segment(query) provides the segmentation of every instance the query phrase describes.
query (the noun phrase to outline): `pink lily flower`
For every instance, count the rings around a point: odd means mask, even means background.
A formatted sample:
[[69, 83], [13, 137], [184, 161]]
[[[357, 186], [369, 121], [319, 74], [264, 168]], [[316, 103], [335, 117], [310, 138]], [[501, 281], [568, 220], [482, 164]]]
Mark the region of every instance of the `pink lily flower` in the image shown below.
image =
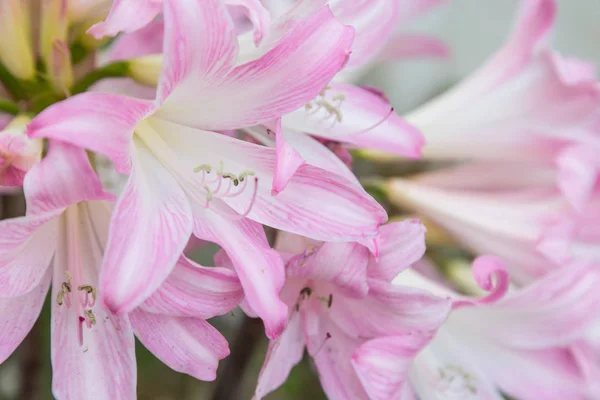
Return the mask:
[[422, 174], [412, 179], [393, 179], [384, 187], [391, 201], [400, 206], [409, 208], [426, 217], [451, 233], [458, 242], [476, 254], [489, 254], [501, 257], [507, 261], [512, 278], [519, 282], [528, 282], [576, 259], [597, 260], [598, 231], [596, 227], [600, 210], [600, 192], [596, 191], [582, 213], [576, 212], [555, 185], [555, 170], [534, 164], [522, 163], [509, 164], [499, 163], [473, 162], [465, 165]]
[[498, 259], [483, 256], [475, 261], [473, 266], [475, 278], [485, 290], [491, 290], [490, 296], [479, 300], [467, 299], [413, 271], [399, 276], [395, 283], [421, 288], [440, 295], [450, 295], [455, 299], [452, 312], [433, 340], [409, 363], [388, 348], [367, 343], [358, 352], [366, 357], [377, 355], [391, 367], [402, 368], [410, 378], [400, 399], [412, 399], [416, 398], [445, 400], [454, 399], [503, 399], [502, 393], [521, 400], [536, 400], [589, 399], [598, 397], [598, 370], [594, 366], [596, 362], [583, 339], [589, 326], [598, 319], [600, 300], [597, 288], [600, 283], [600, 272], [597, 267], [586, 263], [575, 263], [554, 272], [527, 286], [504, 295], [508, 287], [508, 276]]
[[[406, 376], [403, 372], [387, 368], [383, 359], [372, 359], [373, 364], [367, 367], [357, 355], [358, 348], [371, 341], [383, 341], [408, 358], [413, 357], [426, 344], [445, 318], [450, 308], [450, 302], [418, 289], [392, 285], [391, 279], [421, 257], [424, 251], [424, 227], [417, 221], [413, 220], [382, 226], [380, 237], [380, 257], [378, 262], [365, 247], [354, 243], [326, 243], [306, 248], [306, 240], [288, 235], [278, 238], [278, 248], [285, 248], [287, 260], [287, 280], [281, 295], [290, 309], [288, 325], [280, 337], [270, 342], [268, 352], [259, 377], [255, 395], [258, 400], [280, 386], [286, 379], [290, 371], [302, 358], [305, 346], [314, 360], [327, 396], [332, 399], [390, 399], [397, 389], [401, 387]], [[295, 254], [286, 253], [295, 249]]]
[[9, 187], [15, 187], [22, 186], [24, 177], [27, 171], [41, 159], [42, 149], [42, 140], [30, 140], [25, 134], [25, 128], [30, 119], [24, 116], [18, 116], [9, 121], [0, 133], [0, 186]]
[[439, 160], [472, 160], [501, 161], [507, 163], [535, 162], [544, 166], [551, 166], [557, 170], [557, 184], [568, 200], [580, 210], [588, 200], [597, 182], [598, 163], [594, 155], [600, 146], [598, 135], [600, 127], [600, 87], [595, 76], [593, 65], [577, 59], [564, 57], [548, 48], [544, 40], [549, 33], [554, 20], [556, 4], [554, 0], [526, 0], [524, 4], [517, 25], [502, 48], [482, 67], [459, 85], [407, 115], [406, 120], [422, 130], [427, 142], [423, 154], [425, 158]]
[[268, 336], [275, 337], [283, 330], [287, 312], [278, 295], [284, 280], [283, 264], [280, 256], [269, 247], [261, 224], [323, 240], [340, 241], [369, 240], [377, 234], [379, 225], [387, 218], [384, 210], [356, 184], [320, 169], [307, 166], [299, 170], [285, 191], [274, 198], [264, 183], [272, 181], [275, 158], [274, 150], [233, 139], [207, 130], [225, 130], [254, 125], [274, 119], [310, 101], [345, 63], [353, 35], [353, 30], [338, 23], [328, 8], [322, 8], [299, 23], [268, 52], [257, 60], [237, 66], [237, 40], [232, 21], [224, 4], [218, 0], [178, 0], [164, 2], [163, 18], [165, 26], [164, 61], [156, 98], [153, 102], [113, 94], [85, 93], [56, 104], [39, 114], [28, 126], [29, 137], [45, 137], [65, 141], [104, 154], [110, 158], [119, 172], [129, 174], [129, 180], [115, 208], [103, 267], [100, 275], [101, 297], [108, 308], [116, 312], [129, 312], [151, 295], [169, 274], [192, 233], [199, 238], [218, 243], [232, 258], [249, 302], [264, 321]]
[[52, 281], [52, 341], [53, 393], [57, 399], [135, 399], [136, 371], [134, 348], [134, 335], [151, 351], [166, 364], [177, 371], [186, 373], [203, 380], [215, 380], [218, 361], [229, 354], [227, 342], [205, 319], [226, 313], [237, 305], [243, 294], [238, 278], [227, 268], [205, 268], [181, 256], [175, 268], [155, 294], [139, 307], [126, 314], [115, 315], [96, 299], [103, 291], [97, 285], [109, 229], [110, 205], [103, 201], [114, 198], [105, 192], [90, 165], [85, 151], [68, 144], [52, 142], [47, 156], [30, 170], [25, 179], [24, 187], [27, 203], [27, 216], [0, 221], [0, 313], [3, 317], [0, 362], [6, 360], [28, 333], [38, 316]]

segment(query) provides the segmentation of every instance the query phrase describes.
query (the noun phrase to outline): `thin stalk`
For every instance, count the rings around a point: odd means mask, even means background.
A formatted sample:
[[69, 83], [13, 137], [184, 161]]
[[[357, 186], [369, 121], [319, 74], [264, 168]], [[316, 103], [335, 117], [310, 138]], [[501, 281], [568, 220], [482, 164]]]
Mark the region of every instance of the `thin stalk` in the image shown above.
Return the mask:
[[15, 103], [9, 100], [3, 99], [0, 98], [0, 112], [9, 113], [7, 114], [16, 115], [18, 114], [20, 110], [19, 106]]
[[124, 77], [128, 76], [129, 70], [129, 66], [127, 62], [123, 61], [118, 61], [106, 65], [90, 72], [75, 83], [71, 90], [71, 95], [82, 93], [89, 89], [94, 84], [102, 79], [118, 77]]

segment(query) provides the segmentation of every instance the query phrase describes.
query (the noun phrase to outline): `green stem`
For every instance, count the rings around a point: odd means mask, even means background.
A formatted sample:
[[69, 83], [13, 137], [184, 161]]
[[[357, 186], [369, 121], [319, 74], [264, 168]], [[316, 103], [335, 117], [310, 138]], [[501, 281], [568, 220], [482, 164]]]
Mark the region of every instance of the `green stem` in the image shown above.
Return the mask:
[[8, 92], [12, 95], [12, 97], [19, 100], [25, 98], [26, 94], [16, 78], [0, 63], [0, 81]]
[[102, 79], [116, 77], [124, 77], [128, 76], [129, 70], [129, 66], [127, 62], [123, 61], [118, 61], [106, 65], [87, 74], [77, 82], [76, 82], [71, 91], [73, 95], [85, 92], [87, 90], [94, 84]]
[[18, 105], [15, 103], [11, 101], [3, 99], [0, 98], [0, 112], [4, 112], [9, 114], [16, 115], [18, 114], [20, 110]]

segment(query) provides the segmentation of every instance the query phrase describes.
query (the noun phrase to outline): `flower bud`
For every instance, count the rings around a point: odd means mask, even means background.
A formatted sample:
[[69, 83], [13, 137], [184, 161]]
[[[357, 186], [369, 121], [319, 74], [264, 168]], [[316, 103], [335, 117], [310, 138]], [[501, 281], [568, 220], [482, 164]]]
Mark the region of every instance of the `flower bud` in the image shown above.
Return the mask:
[[47, 72], [53, 86], [58, 93], [67, 95], [70, 88], [73, 84], [74, 79], [73, 74], [70, 51], [67, 45], [62, 40], [54, 40], [51, 51], [47, 60]]
[[25, 129], [30, 120], [29, 117], [21, 115], [14, 118], [0, 134], [0, 186], [21, 186], [26, 173], [34, 165], [40, 161], [42, 153], [42, 141], [38, 139], [31, 140], [25, 134]]
[[1, 0], [0, 5], [0, 62], [5, 66], [8, 71], [16, 77], [23, 80], [33, 80], [35, 76], [35, 66], [32, 47], [29, 14], [29, 8], [26, 0]]
[[57, 40], [67, 42], [67, 0], [43, 0], [41, 6], [41, 17], [40, 40], [40, 51], [43, 61], [49, 66], [52, 55], [54, 44]]
[[154, 54], [139, 57], [129, 60], [129, 76], [137, 82], [143, 85], [156, 87], [162, 67], [162, 61], [163, 59], [162, 54]]

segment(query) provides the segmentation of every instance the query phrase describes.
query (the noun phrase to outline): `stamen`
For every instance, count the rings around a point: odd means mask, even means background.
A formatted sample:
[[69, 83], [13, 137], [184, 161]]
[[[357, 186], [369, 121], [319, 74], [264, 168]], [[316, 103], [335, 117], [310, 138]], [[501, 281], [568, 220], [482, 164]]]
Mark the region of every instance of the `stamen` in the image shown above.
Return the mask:
[[257, 197], [258, 183], [258, 178], [255, 178], [254, 180], [255, 186], [254, 184], [254, 189], [250, 203], [244, 213], [240, 214], [240, 217], [243, 218], [247, 216], [251, 211], [255, 202]]
[[242, 183], [246, 177], [250, 176], [254, 176], [255, 174], [255, 172], [251, 170], [245, 170], [240, 173], [239, 175], [239, 179]]
[[194, 168], [194, 173], [203, 172], [209, 173], [213, 170], [212, 169], [211, 165], [207, 164], [203, 164]]
[[80, 346], [84, 345], [83, 344], [83, 323], [85, 322], [85, 318], [80, 316], [79, 315], [78, 332], [78, 338]]
[[96, 324], [96, 320], [95, 315], [94, 315], [92, 310], [85, 310], [83, 314], [87, 317], [86, 322], [88, 328], [91, 328], [93, 324], [94, 325]]
[[346, 134], [343, 136], [356, 136], [361, 134], [366, 133], [376, 128], [388, 120], [390, 116], [394, 113], [394, 108], [390, 106], [390, 109], [387, 115], [381, 120], [377, 122], [377, 123], [370, 127], [354, 133]]
[[211, 189], [207, 186], [209, 185], [204, 185], [204, 189], [206, 190], [206, 201], [205, 208], [209, 208], [210, 202], [211, 202], [213, 197]]
[[[91, 285], [81, 285], [76, 288], [80, 291], [86, 292], [85, 293], [85, 298], [83, 304], [84, 307], [94, 307], [96, 301], [97, 295], [97, 289]], [[91, 296], [91, 301], [90, 299]]]
[[312, 356], [315, 357], [320, 353], [326, 344], [328, 340], [332, 338], [332, 335], [328, 332], [326, 332], [326, 336], [323, 342], [318, 349]]

